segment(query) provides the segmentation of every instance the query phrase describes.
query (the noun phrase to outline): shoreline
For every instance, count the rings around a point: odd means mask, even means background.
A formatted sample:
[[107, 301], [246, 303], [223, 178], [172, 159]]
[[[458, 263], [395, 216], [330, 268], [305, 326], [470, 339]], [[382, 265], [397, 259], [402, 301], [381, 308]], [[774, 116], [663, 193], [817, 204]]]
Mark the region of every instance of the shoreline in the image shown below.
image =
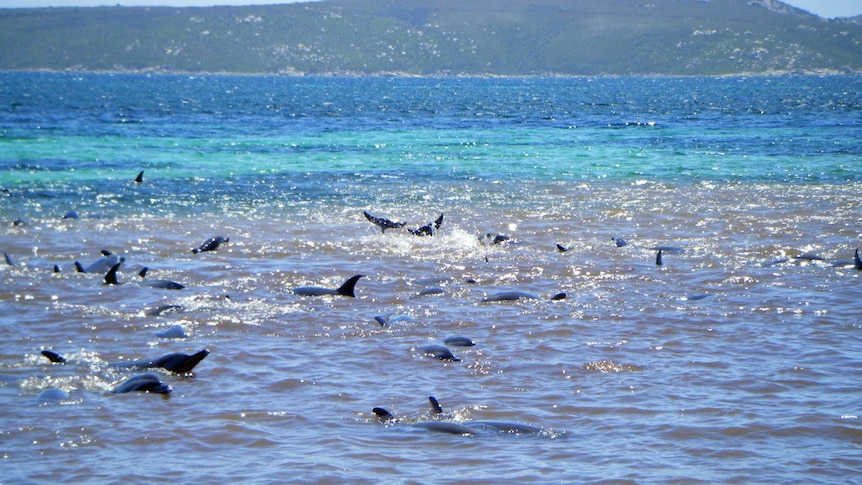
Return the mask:
[[800, 71], [774, 70], [758, 72], [744, 72], [708, 75], [699, 74], [695, 75], [654, 73], [610, 74], [578, 74], [548, 73], [529, 75], [511, 75], [488, 73], [444, 73], [426, 74], [392, 71], [361, 73], [352, 71], [312, 73], [294, 71], [286, 72], [243, 72], [221, 71], [191, 71], [156, 69], [129, 69], [105, 70], [36, 68], [38, 69], [0, 69], [0, 73], [41, 73], [58, 74], [141, 75], [213, 76], [309, 78], [350, 78], [449, 79], [602, 79], [629, 78], [728, 78], [751, 77], [794, 77], [813, 76], [817, 77], [834, 76], [862, 76], [862, 71], [826, 69], [813, 71]]

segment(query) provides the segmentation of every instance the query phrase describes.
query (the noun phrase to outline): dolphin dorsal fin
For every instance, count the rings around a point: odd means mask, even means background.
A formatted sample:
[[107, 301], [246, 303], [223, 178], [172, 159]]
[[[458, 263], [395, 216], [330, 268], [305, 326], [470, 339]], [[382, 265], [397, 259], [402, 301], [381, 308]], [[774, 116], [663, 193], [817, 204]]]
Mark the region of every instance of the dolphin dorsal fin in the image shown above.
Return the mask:
[[354, 288], [356, 284], [359, 279], [365, 276], [365, 275], [358, 274], [353, 276], [350, 278], [336, 290], [339, 295], [351, 297], [355, 297]]
[[441, 226], [443, 222], [444, 215], [442, 212], [439, 217], [434, 221], [434, 227], [435, 229], [439, 229]]
[[384, 422], [393, 420], [396, 418], [389, 411], [384, 408], [380, 407], [376, 407], [372, 409], [372, 410], [379, 420]]
[[122, 261], [111, 267], [111, 268], [105, 276], [105, 283], [108, 285], [118, 285], [120, 284], [117, 277], [117, 272], [122, 264]]
[[432, 407], [432, 410], [437, 414], [442, 414], [443, 410], [438, 401], [434, 396], [429, 396], [429, 401]]

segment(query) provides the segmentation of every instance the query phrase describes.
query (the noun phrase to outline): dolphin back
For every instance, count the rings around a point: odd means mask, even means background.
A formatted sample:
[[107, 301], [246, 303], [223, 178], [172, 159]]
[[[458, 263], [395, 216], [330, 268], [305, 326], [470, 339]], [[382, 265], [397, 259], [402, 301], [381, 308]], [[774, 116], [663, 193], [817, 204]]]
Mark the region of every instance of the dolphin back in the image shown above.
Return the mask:
[[205, 349], [191, 355], [183, 353], [174, 353], [166, 355], [149, 363], [148, 367], [154, 368], [160, 367], [175, 373], [184, 374], [191, 372], [197, 364], [209, 355], [209, 350]]
[[143, 392], [163, 394], [168, 394], [173, 391], [170, 386], [161, 382], [154, 374], [140, 374], [130, 378], [113, 388], [111, 392], [116, 394], [132, 392]]

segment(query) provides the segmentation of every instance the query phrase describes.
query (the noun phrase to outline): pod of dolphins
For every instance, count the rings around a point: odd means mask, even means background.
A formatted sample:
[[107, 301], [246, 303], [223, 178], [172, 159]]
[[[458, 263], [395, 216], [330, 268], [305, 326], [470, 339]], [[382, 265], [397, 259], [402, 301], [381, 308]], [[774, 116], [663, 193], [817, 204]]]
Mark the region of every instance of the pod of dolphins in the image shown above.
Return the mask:
[[[173, 353], [150, 359], [109, 363], [110, 368], [131, 370], [135, 371], [159, 369], [180, 376], [192, 375], [194, 368], [210, 354], [209, 350], [203, 349], [193, 354]], [[171, 386], [161, 381], [156, 374], [150, 372], [131, 376], [113, 386], [110, 393], [121, 394], [132, 392], [140, 392], [167, 395], [173, 391]], [[118, 273], [126, 258], [102, 249], [100, 258], [86, 266], [78, 261], [73, 262], [77, 272], [82, 273], [104, 274], [105, 285], [121, 285]], [[138, 273], [141, 279], [140, 286], [176, 290], [186, 288], [181, 284], [170, 280], [154, 279], [145, 279], [149, 269], [145, 267]], [[52, 387], [44, 390], [39, 395], [36, 401], [42, 404], [61, 402], [69, 398], [69, 393], [62, 389]], [[209, 239], [191, 251], [195, 254], [208, 251], [215, 251], [230, 239], [218, 236]], [[175, 325], [157, 334], [160, 338], [183, 338], [187, 337], [182, 325]], [[53, 350], [42, 350], [40, 354], [54, 364], [65, 365], [69, 363], [68, 359]], [[147, 315], [155, 316], [180, 307], [176, 305], [164, 305], [147, 311]], [[7, 266], [18, 266], [10, 254], [4, 253]], [[79, 217], [76, 211], [71, 211], [64, 216], [65, 219], [75, 219]], [[27, 223], [19, 219], [13, 223], [17, 226], [23, 226]], [[143, 171], [136, 178], [135, 183], [142, 183]], [[54, 265], [54, 272], [60, 272], [59, 265]]]
[[[379, 421], [386, 424], [402, 423], [428, 431], [471, 436], [491, 432], [525, 435], [536, 435], [544, 432], [543, 428], [525, 424], [493, 421], [457, 421], [446, 417], [438, 401], [430, 396], [433, 418], [420, 420], [400, 420], [384, 408], [375, 407], [372, 411]], [[149, 371], [158, 369], [182, 376], [191, 374], [197, 365], [209, 355], [209, 350], [203, 349], [193, 354], [173, 353], [150, 359], [109, 363], [110, 368]], [[156, 373], [147, 372], [133, 375], [116, 384], [110, 392], [116, 394], [139, 392], [167, 395], [173, 391], [171, 386], [161, 381]], [[104, 274], [105, 285], [121, 285], [118, 273], [126, 259], [105, 249], [97, 260], [86, 266], [75, 260], [76, 271], [82, 273]], [[301, 286], [293, 289], [294, 294], [305, 297], [329, 296], [354, 298], [357, 282], [366, 275], [356, 273], [337, 288], [317, 286]], [[470, 339], [462, 336], [453, 336], [445, 339], [442, 344], [431, 343], [418, 347], [422, 355], [449, 362], [461, 362], [449, 347], [468, 347], [476, 344]], [[540, 300], [540, 296], [526, 291], [510, 290], [487, 295], [481, 302], [500, 302], [522, 300]], [[142, 286], [172, 290], [182, 290], [185, 286], [174, 281], [159, 279], [146, 279], [148, 268], [143, 268], [138, 275]], [[362, 211], [364, 217], [380, 229], [382, 234], [387, 231], [405, 228], [407, 223], [397, 222]], [[417, 228], [406, 228], [407, 233], [421, 237], [434, 236], [440, 229], [444, 217], [442, 213], [435, 220]], [[216, 251], [224, 244], [229, 242], [229, 237], [213, 236], [191, 251], [195, 254]], [[683, 248], [672, 246], [656, 246], [648, 249], [656, 251], [655, 266], [665, 265], [665, 256], [683, 254]], [[38, 402], [47, 403], [68, 399], [68, 392], [57, 388], [48, 388], [39, 395]], [[518, 242], [506, 235], [489, 233], [478, 237], [481, 243], [491, 245]], [[401, 322], [416, 322], [410, 315], [387, 315], [374, 317], [382, 327]], [[67, 365], [69, 360], [53, 350], [43, 350], [40, 354], [55, 365]], [[186, 336], [183, 327], [176, 325], [158, 335], [167, 338], [181, 338]], [[862, 260], [857, 248], [852, 262], [836, 262], [835, 265], [851, 265], [862, 272]], [[147, 311], [147, 315], [158, 315], [179, 307], [176, 305], [164, 305]], [[435, 286], [419, 292], [419, 296], [443, 293], [442, 289]], [[795, 257], [801, 260], [815, 261], [824, 259], [816, 255], [806, 253]], [[628, 246], [629, 242], [617, 236], [610, 239], [618, 247]], [[567, 294], [560, 292], [546, 299], [553, 301], [565, 299]], [[4, 253], [6, 265], [17, 266], [11, 255]], [[556, 250], [563, 254], [570, 249], [561, 244], [556, 244]], [[63, 218], [79, 218], [77, 212], [71, 210]], [[140, 172], [134, 183], [143, 183], [143, 172]], [[15, 220], [14, 225], [26, 225], [26, 221]], [[768, 264], [779, 264], [790, 260], [782, 259]], [[689, 299], [699, 299], [707, 295], [696, 295]], [[60, 271], [56, 265], [53, 270]]]

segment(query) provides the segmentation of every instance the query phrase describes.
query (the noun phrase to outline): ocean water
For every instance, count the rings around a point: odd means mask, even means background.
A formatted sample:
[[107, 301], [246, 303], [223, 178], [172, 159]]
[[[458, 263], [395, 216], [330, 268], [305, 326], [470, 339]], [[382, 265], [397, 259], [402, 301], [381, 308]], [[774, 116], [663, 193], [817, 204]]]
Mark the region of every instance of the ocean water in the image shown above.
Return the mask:
[[[862, 242], [862, 78], [855, 76], [676, 78], [431, 79], [42, 73], [1, 73], [0, 83], [0, 247], [10, 262], [0, 268], [0, 483], [153, 483], [666, 483], [849, 483], [862, 471], [862, 273], [853, 266], [854, 251]], [[212, 352], [187, 376], [149, 369], [174, 390], [170, 395], [110, 393], [113, 386], [142, 371], [108, 365], [205, 348]], [[102, 273], [77, 273], [73, 264], [96, 262], [102, 249], [124, 256], [119, 285], [106, 285]], [[334, 289], [353, 274], [362, 274], [353, 297], [297, 295], [293, 289], [311, 284]], [[422, 349], [452, 336], [468, 336], [476, 345], [450, 348], [459, 361], [437, 360]], [[416, 237], [405, 230], [426, 225], [442, 214], [443, 223], [433, 236]], [[406, 223], [382, 233], [362, 212]], [[230, 239], [215, 252], [191, 252], [213, 235]], [[535, 296], [514, 301], [483, 301], [502, 290]], [[40, 392], [55, 387], [68, 393], [59, 401], [40, 402]], [[181, 291], [148, 287], [153, 278], [181, 282]], [[186, 338], [159, 338], [157, 332], [180, 324]], [[476, 420], [513, 423], [530, 427], [479, 428]], [[52, 365], [40, 351], [60, 352], [69, 362]], [[387, 408], [398, 420], [382, 423], [371, 410]], [[439, 431], [453, 423], [469, 426], [467, 435]], [[487, 244], [487, 234], [509, 236], [502, 244]], [[428, 397], [435, 396], [445, 412], [433, 414]], [[170, 304], [159, 316], [147, 311]]]

